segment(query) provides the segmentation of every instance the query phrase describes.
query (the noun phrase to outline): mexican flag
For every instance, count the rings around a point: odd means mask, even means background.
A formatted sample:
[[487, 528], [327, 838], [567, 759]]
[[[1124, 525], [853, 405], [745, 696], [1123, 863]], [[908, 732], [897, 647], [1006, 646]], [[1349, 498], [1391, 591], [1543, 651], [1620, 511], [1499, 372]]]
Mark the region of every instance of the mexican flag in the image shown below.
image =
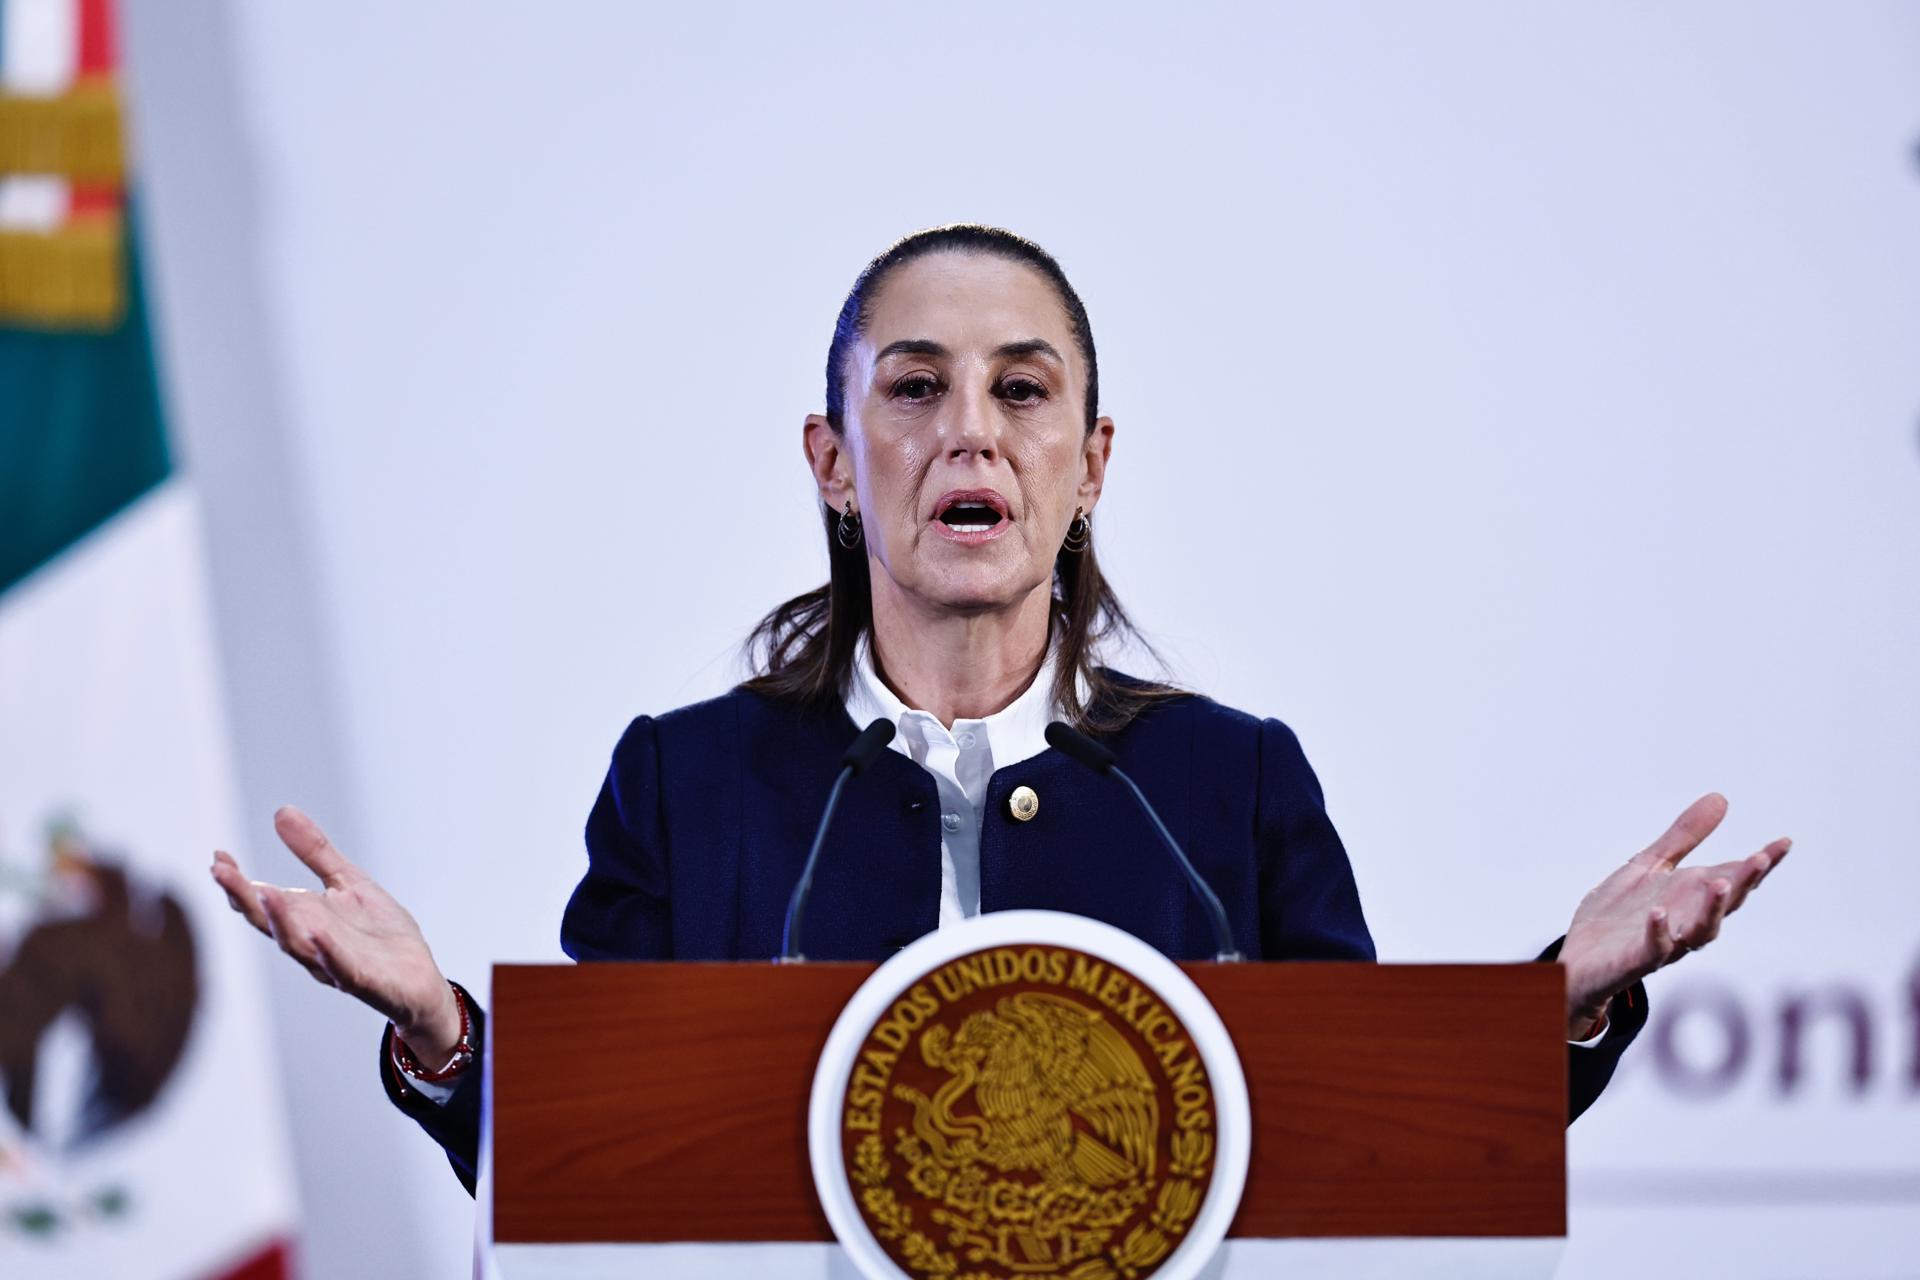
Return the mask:
[[274, 1071], [258, 940], [238, 924], [205, 874], [212, 848], [240, 832], [193, 487], [170, 449], [140, 276], [138, 222], [121, 118], [110, 0], [0, 0], [0, 1233], [0, 1275], [180, 1279], [285, 1276], [295, 1206], [291, 1161]]

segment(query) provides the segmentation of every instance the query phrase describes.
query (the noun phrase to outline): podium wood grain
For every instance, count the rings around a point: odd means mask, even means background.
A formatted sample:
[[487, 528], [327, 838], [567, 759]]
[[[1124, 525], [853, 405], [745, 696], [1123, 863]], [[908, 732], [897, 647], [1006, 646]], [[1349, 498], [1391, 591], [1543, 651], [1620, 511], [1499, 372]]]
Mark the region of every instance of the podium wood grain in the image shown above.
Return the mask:
[[[805, 1119], [814, 1066], [836, 1015], [873, 966], [850, 964], [599, 964], [495, 967], [487, 1062], [494, 1159], [493, 1222], [496, 1242], [820, 1241], [832, 1238], [811, 1186]], [[1423, 966], [1285, 963], [1184, 966], [1225, 1020], [1247, 1073], [1255, 1125], [1249, 1181], [1230, 1234], [1250, 1237], [1553, 1236], [1565, 1233], [1565, 1058], [1560, 968], [1554, 965]]]

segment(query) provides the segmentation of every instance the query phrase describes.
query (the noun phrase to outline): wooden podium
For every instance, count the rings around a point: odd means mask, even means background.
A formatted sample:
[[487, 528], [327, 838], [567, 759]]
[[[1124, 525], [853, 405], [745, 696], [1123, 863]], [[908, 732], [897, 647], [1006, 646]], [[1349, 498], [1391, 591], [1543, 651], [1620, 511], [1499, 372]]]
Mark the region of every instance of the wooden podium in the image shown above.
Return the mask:
[[[875, 966], [849, 964], [602, 963], [496, 966], [493, 977], [477, 1267], [502, 1279], [610, 1274], [854, 1276], [835, 1248], [813, 1188], [807, 1153], [807, 1101], [817, 1058], [839, 1011]], [[1251, 1165], [1228, 1245], [1205, 1276], [1551, 1275], [1565, 1234], [1566, 1061], [1563, 978], [1558, 965], [1249, 964], [1183, 964], [1222, 1017], [1245, 1068], [1254, 1124]]]

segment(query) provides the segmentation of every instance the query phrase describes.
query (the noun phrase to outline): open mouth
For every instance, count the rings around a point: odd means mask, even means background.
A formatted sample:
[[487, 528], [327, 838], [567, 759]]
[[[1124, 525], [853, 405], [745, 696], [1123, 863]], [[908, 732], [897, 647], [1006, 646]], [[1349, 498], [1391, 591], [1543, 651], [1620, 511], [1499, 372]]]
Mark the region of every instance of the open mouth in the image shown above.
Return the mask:
[[991, 528], [1000, 523], [1003, 517], [986, 504], [967, 503], [954, 506], [943, 512], [938, 518], [949, 527], [962, 532], [979, 532]]
[[934, 520], [959, 535], [976, 535], [989, 533], [1010, 520], [1006, 502], [999, 493], [989, 490], [977, 491], [956, 491], [943, 495], [936, 506]]

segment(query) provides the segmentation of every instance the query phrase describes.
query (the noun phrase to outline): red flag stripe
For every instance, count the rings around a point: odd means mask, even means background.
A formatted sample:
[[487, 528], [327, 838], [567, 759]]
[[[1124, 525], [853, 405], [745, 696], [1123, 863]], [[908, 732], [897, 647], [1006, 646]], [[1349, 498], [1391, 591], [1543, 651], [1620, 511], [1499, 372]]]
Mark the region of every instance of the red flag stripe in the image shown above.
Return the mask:
[[110, 75], [117, 65], [116, 33], [114, 26], [113, 7], [110, 0], [77, 0], [78, 44], [75, 72], [77, 78]]
[[209, 1274], [207, 1280], [292, 1280], [291, 1246], [289, 1241], [276, 1239], [231, 1267]]
[[[77, 26], [75, 80], [113, 79], [117, 68], [117, 37], [114, 0], [72, 0]], [[76, 183], [71, 188], [69, 202], [69, 221], [76, 221], [116, 213], [121, 203], [119, 186]]]

